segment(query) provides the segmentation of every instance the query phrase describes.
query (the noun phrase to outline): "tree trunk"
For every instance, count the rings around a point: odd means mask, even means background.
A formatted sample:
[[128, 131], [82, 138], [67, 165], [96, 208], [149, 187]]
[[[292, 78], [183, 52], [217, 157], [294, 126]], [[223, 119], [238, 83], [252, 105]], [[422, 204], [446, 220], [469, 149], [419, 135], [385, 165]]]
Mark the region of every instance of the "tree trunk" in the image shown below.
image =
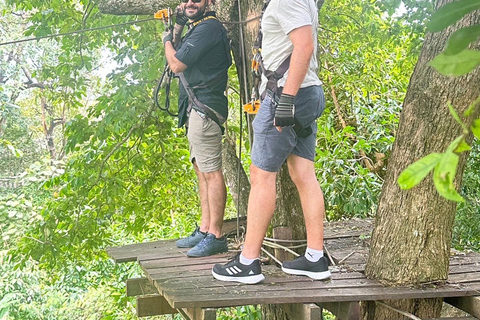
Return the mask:
[[250, 190], [250, 183], [241, 163], [237, 155], [236, 145], [232, 138], [227, 135], [225, 138], [223, 145], [223, 153], [222, 157], [223, 163], [223, 173], [228, 187], [236, 205], [238, 204], [238, 215], [245, 218], [248, 205], [248, 197]]
[[[445, 281], [448, 275], [452, 230], [456, 208], [456, 203], [441, 197], [436, 190], [431, 175], [413, 189], [405, 191], [399, 188], [397, 181], [399, 174], [411, 163], [433, 152], [443, 152], [452, 141], [463, 132], [461, 128], [449, 113], [447, 103], [451, 103], [461, 115], [480, 94], [480, 67], [464, 76], [455, 78], [442, 76], [427, 64], [444, 48], [449, 35], [461, 27], [480, 23], [480, 11], [463, 18], [458, 24], [443, 31], [426, 35], [423, 48], [409, 85], [400, 119], [399, 128], [393, 149], [381, 195], [371, 244], [370, 253], [365, 272], [368, 277], [378, 279], [388, 285], [419, 285], [424, 283]], [[399, 309], [412, 313], [421, 318], [435, 318], [440, 315], [441, 299], [417, 299], [388, 302]], [[368, 302], [363, 305], [363, 319], [386, 319], [399, 318], [399, 314], [378, 306], [373, 302]], [[457, 174], [455, 178], [458, 187], [461, 183], [467, 157], [465, 153], [460, 156]], [[442, 0], [437, 2], [437, 8], [443, 5], [453, 0]], [[463, 119], [469, 127], [473, 118]], [[478, 107], [475, 116], [479, 116]], [[475, 46], [480, 47], [478, 41]]]

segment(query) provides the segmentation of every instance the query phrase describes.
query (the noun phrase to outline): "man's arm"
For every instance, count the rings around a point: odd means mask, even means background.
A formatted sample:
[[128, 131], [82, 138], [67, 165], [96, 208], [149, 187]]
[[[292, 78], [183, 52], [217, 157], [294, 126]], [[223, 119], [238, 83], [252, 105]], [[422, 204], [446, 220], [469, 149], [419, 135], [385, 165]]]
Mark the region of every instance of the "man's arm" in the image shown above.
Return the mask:
[[172, 41], [166, 41], [164, 46], [165, 50], [165, 55], [169, 66], [171, 70], [175, 73], [179, 73], [184, 71], [187, 69], [187, 65], [182, 62], [175, 57], [176, 51], [173, 46]]
[[287, 76], [286, 82], [276, 108], [274, 120], [274, 125], [281, 133], [282, 127], [294, 125], [294, 99], [307, 73], [312, 55], [314, 51], [314, 42], [312, 36], [312, 26], [304, 26], [293, 30], [289, 33], [289, 37], [293, 44], [293, 51], [291, 57], [288, 75]]
[[284, 88], [283, 93], [295, 96], [297, 93], [307, 73], [312, 55], [314, 51], [314, 43], [312, 35], [312, 26], [304, 26], [293, 30], [289, 33], [289, 37], [293, 44], [293, 51], [291, 57], [289, 70]]

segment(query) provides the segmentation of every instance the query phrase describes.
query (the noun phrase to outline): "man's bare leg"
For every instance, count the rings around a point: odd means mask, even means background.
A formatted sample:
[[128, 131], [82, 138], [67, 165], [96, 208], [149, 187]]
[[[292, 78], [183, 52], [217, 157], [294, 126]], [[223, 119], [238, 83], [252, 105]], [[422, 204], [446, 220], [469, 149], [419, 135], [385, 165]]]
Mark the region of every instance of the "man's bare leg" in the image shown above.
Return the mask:
[[324, 206], [324, 199], [323, 194], [315, 174], [315, 170], [313, 161], [291, 154], [288, 158], [287, 162], [289, 169], [290, 175], [298, 190], [305, 220], [307, 235], [307, 247], [317, 250], [323, 250], [323, 218], [325, 209]]
[[204, 176], [204, 174], [200, 171], [195, 162], [193, 162], [193, 166], [198, 179], [201, 214], [200, 231], [205, 233], [209, 231], [210, 221], [210, 210], [208, 196], [208, 188], [207, 181]]
[[252, 259], [258, 258], [260, 255], [262, 243], [271, 219], [272, 219], [275, 208], [276, 196], [276, 186], [275, 182], [276, 178], [276, 172], [269, 172], [261, 169], [252, 164], [250, 168], [251, 189], [248, 202], [247, 221], [247, 230], [245, 238], [245, 243], [242, 252], [242, 254], [245, 258]]
[[[223, 174], [221, 169], [213, 172], [202, 173], [204, 179], [206, 183], [207, 193], [207, 199], [209, 211], [208, 228], [208, 232], [215, 235], [219, 239], [222, 235], [222, 228], [224, 215], [225, 211], [226, 201], [226, 187]], [[204, 223], [202, 213], [202, 224]]]

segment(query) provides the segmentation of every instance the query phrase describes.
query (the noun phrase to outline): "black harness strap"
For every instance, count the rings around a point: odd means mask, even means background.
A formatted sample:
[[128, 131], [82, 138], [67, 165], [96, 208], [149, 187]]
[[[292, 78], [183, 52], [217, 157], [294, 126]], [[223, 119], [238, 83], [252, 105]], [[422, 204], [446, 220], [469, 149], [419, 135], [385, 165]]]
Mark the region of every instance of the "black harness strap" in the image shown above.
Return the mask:
[[[184, 74], [182, 73], [176, 74], [179, 78], [188, 95], [190, 101], [189, 105], [189, 109], [187, 109], [187, 113], [191, 112], [191, 108], [195, 109], [203, 113], [220, 127], [222, 134], [224, 133], [225, 128], [223, 127], [214, 111], [212, 110], [200, 101], [199, 101], [194, 92], [194, 88], [191, 87], [188, 82]], [[195, 87], [196, 88], [200, 88], [208, 86], [209, 83], [201, 86]], [[215, 80], [214, 78], [211, 82]]]

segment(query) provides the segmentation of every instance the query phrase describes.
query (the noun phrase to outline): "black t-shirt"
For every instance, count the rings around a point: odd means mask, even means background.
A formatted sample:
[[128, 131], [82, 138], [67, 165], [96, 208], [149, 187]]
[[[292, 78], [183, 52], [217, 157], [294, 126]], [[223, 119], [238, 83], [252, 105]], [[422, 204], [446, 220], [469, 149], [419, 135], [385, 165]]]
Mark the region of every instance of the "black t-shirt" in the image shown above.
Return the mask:
[[[230, 47], [226, 31], [222, 24], [216, 19], [212, 18], [200, 22], [187, 32], [180, 45], [175, 56], [179, 60], [187, 65], [187, 69], [183, 72], [189, 84], [193, 89], [198, 100], [227, 119], [228, 111], [228, 101], [225, 95], [225, 91], [227, 83], [228, 69], [231, 64]], [[179, 110], [179, 126], [183, 125], [186, 119], [186, 109], [188, 102], [188, 95], [180, 83]], [[214, 16], [214, 12], [210, 12], [205, 16]]]

